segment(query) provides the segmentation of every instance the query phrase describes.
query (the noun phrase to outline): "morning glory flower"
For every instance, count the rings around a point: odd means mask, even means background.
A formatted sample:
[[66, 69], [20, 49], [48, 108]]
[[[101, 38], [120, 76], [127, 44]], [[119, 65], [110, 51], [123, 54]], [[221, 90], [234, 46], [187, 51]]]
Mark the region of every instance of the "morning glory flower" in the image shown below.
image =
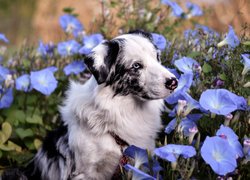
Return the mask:
[[187, 1], [186, 6], [190, 11], [190, 16], [202, 16], [203, 14], [203, 12], [201, 8], [196, 4], [189, 2], [188, 3]]
[[214, 137], [206, 137], [206, 138], [201, 148], [201, 155], [205, 162], [208, 163], [215, 173], [219, 174], [220, 175], [225, 175], [230, 172], [234, 171], [237, 166], [236, 159], [234, 155], [235, 153], [234, 151], [226, 140], [222, 138], [216, 136]]
[[10, 88], [6, 89], [7, 90], [1, 92], [0, 95], [0, 109], [7, 108], [9, 108], [11, 105], [13, 101], [13, 89], [11, 88]]
[[50, 95], [56, 88], [58, 83], [54, 76], [53, 72], [51, 70], [55, 68], [46, 68], [39, 71], [31, 72], [30, 78], [31, 80], [31, 84], [33, 88], [45, 95]]
[[186, 93], [182, 93], [180, 96], [180, 99], [178, 100], [185, 100], [186, 102], [185, 106], [183, 108], [182, 112], [180, 112], [183, 117], [185, 117], [194, 109], [200, 109], [200, 106], [198, 102], [189, 95], [189, 94], [185, 92]]
[[2, 41], [6, 43], [9, 43], [9, 41], [4, 34], [0, 33], [0, 41]]
[[131, 157], [135, 160], [135, 165], [133, 165], [137, 168], [138, 168], [142, 165], [148, 162], [148, 155], [146, 150], [144, 149], [142, 149], [133, 145], [129, 146], [124, 152], [124, 155]]
[[191, 58], [187, 57], [184, 57], [180, 59], [175, 61], [174, 64], [181, 72], [186, 73], [194, 73], [192, 72], [196, 69], [195, 68], [200, 66], [198, 62]]
[[184, 17], [185, 13], [184, 15], [184, 12], [180, 6], [175, 2], [171, 0], [161, 0], [161, 3], [167, 5], [171, 7], [172, 11], [174, 16], [179, 17]]
[[47, 55], [51, 57], [53, 56], [55, 47], [52, 42], [51, 42], [47, 44], [45, 44], [41, 41], [39, 41], [39, 45], [37, 49], [37, 54], [43, 57], [46, 57]]
[[72, 15], [66, 14], [62, 16], [61, 15], [59, 22], [60, 20], [60, 24], [63, 29], [66, 33], [72, 34], [73, 32], [74, 37], [78, 37], [81, 31], [82, 33], [83, 29], [83, 26], [79, 20], [74, 16]]
[[229, 31], [224, 40], [217, 44], [218, 47], [221, 47], [225, 45], [228, 45], [233, 48], [237, 47], [240, 43], [240, 42], [237, 36], [234, 31], [233, 27], [231, 26], [229, 26]]
[[185, 145], [168, 144], [168, 145], [158, 148], [157, 147], [154, 151], [155, 154], [161, 158], [171, 162], [176, 162], [179, 156], [183, 156], [185, 159], [188, 158], [195, 156], [196, 154], [195, 148], [191, 146]]
[[227, 127], [228, 126], [221, 125], [219, 130], [216, 132], [216, 136], [218, 136], [228, 141], [228, 142], [231, 147], [231, 149], [233, 149], [235, 153], [235, 157], [238, 158], [238, 157], [242, 157], [244, 156], [242, 147], [238, 140], [238, 137], [231, 128]]
[[159, 50], [164, 50], [166, 47], [167, 42], [165, 37], [163, 35], [155, 33], [151, 33], [153, 38], [153, 42], [157, 47]]
[[247, 54], [243, 54], [241, 55], [243, 59], [244, 68], [242, 72], [242, 75], [245, 75], [250, 69], [250, 60], [248, 55]]
[[165, 99], [166, 102], [170, 104], [178, 103], [177, 102], [179, 98], [180, 98], [182, 94], [186, 92], [191, 86], [193, 81], [193, 74], [182, 74], [179, 79], [178, 82], [178, 86], [171, 95], [166, 98]]
[[68, 56], [72, 55], [77, 54], [81, 46], [77, 41], [73, 40], [69, 40], [69, 41], [58, 43], [58, 53], [62, 56]]
[[83, 62], [81, 61], [74, 61], [64, 67], [63, 72], [64, 70], [65, 75], [67, 75], [67, 76], [71, 74], [72, 73], [77, 75], [78, 74], [84, 71], [85, 70], [85, 66]]
[[80, 54], [84, 54], [86, 55], [90, 53], [92, 49], [98, 45], [98, 44], [102, 42], [104, 38], [103, 37], [101, 34], [91, 34], [93, 35], [85, 36], [83, 38], [83, 42], [84, 46], [82, 47], [81, 48], [79, 51]]
[[[148, 154], [146, 150], [135, 146], [134, 145], [130, 145], [124, 152], [124, 156], [125, 155], [134, 159], [134, 167], [139, 169], [143, 169], [146, 172], [150, 171], [149, 170]], [[149, 165], [151, 165], [154, 173], [154, 177], [156, 177], [159, 171], [163, 169], [162, 168], [159, 164], [157, 160], [153, 157], [152, 156], [153, 163]]]
[[216, 114], [222, 115], [226, 115], [236, 110], [236, 109], [240, 109], [242, 105], [244, 106], [246, 102], [244, 98], [236, 95], [225, 89], [208, 89], [202, 93], [199, 101], [202, 108]]
[[129, 164], [125, 164], [127, 165], [124, 165], [124, 168], [129, 171], [132, 171], [132, 179], [135, 180], [144, 180], [142, 179], [149, 180], [155, 180], [157, 179], [153, 177], [148, 174], [147, 174], [139, 169]]
[[31, 90], [30, 85], [30, 76], [27, 74], [25, 74], [19, 77], [15, 80], [16, 89], [19, 90], [26, 92], [30, 91]]
[[9, 73], [10, 75], [10, 70], [0, 65], [0, 83], [4, 81], [6, 78]]

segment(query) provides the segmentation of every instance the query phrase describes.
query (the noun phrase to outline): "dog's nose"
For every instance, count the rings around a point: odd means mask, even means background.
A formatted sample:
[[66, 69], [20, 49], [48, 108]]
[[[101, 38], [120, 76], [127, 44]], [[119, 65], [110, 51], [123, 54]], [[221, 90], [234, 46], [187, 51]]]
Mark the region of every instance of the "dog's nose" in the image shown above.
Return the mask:
[[174, 78], [168, 79], [167, 79], [165, 83], [165, 87], [170, 90], [173, 90], [177, 88], [178, 84], [178, 80], [177, 79], [173, 77]]

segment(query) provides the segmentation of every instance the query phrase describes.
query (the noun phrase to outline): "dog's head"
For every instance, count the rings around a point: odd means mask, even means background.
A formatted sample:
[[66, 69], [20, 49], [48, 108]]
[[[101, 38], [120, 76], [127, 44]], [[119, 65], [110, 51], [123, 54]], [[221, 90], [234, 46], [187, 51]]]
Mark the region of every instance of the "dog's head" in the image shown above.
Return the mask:
[[130, 33], [119, 36], [109, 41], [105, 41], [93, 49], [89, 56], [85, 58], [85, 63], [94, 76], [98, 84], [101, 84], [112, 87], [115, 95], [126, 95], [131, 94], [142, 99], [160, 99], [169, 95], [177, 86], [177, 81], [174, 75], [171, 73], [164, 67], [160, 63], [160, 56], [159, 51], [153, 43], [151, 34], [140, 31], [135, 31]]

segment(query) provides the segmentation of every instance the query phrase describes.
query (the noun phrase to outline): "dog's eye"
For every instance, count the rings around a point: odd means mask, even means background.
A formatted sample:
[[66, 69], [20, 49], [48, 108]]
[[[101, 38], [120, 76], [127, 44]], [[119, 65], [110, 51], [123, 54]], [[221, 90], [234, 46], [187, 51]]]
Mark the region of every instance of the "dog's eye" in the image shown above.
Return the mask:
[[142, 67], [143, 66], [139, 63], [134, 63], [132, 66], [133, 69], [141, 69]]

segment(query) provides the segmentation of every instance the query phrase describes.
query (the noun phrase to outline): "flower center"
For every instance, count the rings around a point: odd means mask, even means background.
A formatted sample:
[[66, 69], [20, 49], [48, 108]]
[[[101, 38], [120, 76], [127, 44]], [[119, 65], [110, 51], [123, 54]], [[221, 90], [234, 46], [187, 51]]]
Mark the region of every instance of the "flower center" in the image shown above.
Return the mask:
[[222, 156], [219, 152], [215, 151], [212, 153], [212, 157], [218, 162], [220, 162], [222, 160]]

